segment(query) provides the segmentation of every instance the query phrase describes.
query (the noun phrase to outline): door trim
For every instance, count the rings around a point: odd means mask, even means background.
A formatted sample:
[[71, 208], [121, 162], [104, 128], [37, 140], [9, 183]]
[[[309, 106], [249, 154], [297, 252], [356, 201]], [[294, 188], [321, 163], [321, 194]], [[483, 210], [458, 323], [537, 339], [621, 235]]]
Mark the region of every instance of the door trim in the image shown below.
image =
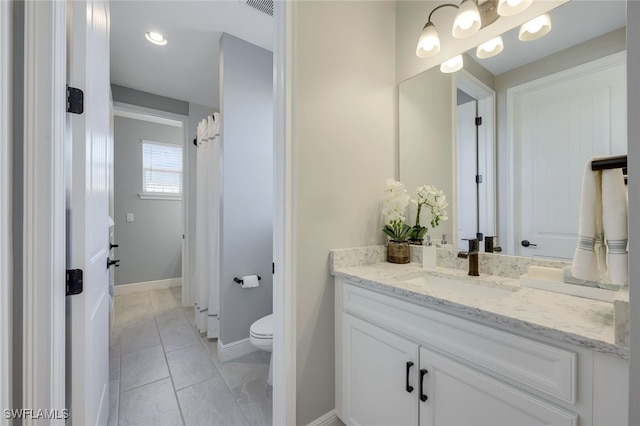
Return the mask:
[[182, 232], [184, 236], [182, 243], [182, 276], [181, 280], [182, 290], [182, 303], [183, 307], [193, 306], [195, 302], [195, 283], [192, 278], [189, 267], [190, 263], [190, 253], [189, 244], [193, 237], [189, 231], [189, 222], [190, 200], [188, 188], [189, 188], [189, 173], [186, 171], [190, 170], [189, 151], [190, 147], [189, 140], [189, 121], [187, 116], [121, 102], [113, 102], [113, 113], [114, 117], [120, 117], [177, 127], [182, 127], [182, 165], [183, 191], [181, 201], [182, 213]]
[[296, 272], [295, 193], [294, 189], [295, 173], [294, 123], [295, 119], [292, 93], [294, 89], [295, 41], [295, 30], [296, 2], [275, 1], [274, 6], [274, 116], [274, 218], [273, 249], [275, 268], [273, 279], [274, 342], [273, 353], [273, 411], [272, 424], [277, 425], [296, 425], [296, 293], [294, 283]]
[[539, 89], [550, 85], [564, 82], [625, 63], [626, 59], [626, 51], [622, 51], [552, 74], [507, 89], [507, 114], [506, 129], [507, 175], [505, 198], [507, 208], [506, 215], [506, 234], [502, 240], [504, 253], [518, 255], [519, 251], [518, 242], [521, 236], [519, 230], [520, 220], [516, 206], [520, 204], [520, 197], [516, 190], [520, 185], [520, 180], [515, 168], [515, 162], [520, 154], [520, 143], [515, 140], [517, 111], [514, 110], [522, 96]]
[[[35, 409], [65, 409], [65, 218], [65, 158], [64, 154], [66, 110], [66, 2], [25, 2], [24, 149], [24, 293], [23, 371], [23, 406]], [[37, 422], [27, 417], [22, 424], [31, 425]], [[50, 424], [62, 424], [64, 420], [59, 418]]]
[[[477, 99], [478, 115], [483, 118], [483, 124], [479, 131], [479, 139], [486, 142], [486, 171], [483, 177], [483, 181], [486, 185], [485, 190], [487, 202], [481, 214], [494, 218], [486, 221], [490, 229], [479, 230], [486, 235], [497, 235], [497, 187], [496, 154], [497, 150], [496, 141], [496, 120], [495, 116], [496, 106], [496, 95], [495, 90], [488, 86], [468, 71], [463, 69], [455, 74], [455, 86]], [[457, 153], [459, 149], [456, 136], [454, 140], [456, 154], [455, 158], [459, 158]], [[458, 178], [457, 161], [454, 176], [456, 188]], [[452, 241], [457, 241], [457, 229], [454, 229], [454, 236]]]
[[4, 236], [0, 241], [0, 376], [8, 379], [0, 381], [0, 407], [12, 407], [11, 391], [13, 379], [10, 356], [10, 348], [12, 348], [12, 312], [10, 300], [12, 300], [11, 283], [13, 283], [11, 269], [12, 260], [11, 243], [11, 222], [10, 218], [11, 200], [11, 151], [10, 147], [12, 134], [10, 130], [11, 120], [11, 95], [10, 90], [11, 73], [10, 68], [11, 60], [12, 20], [10, 16], [12, 12], [11, 2], [2, 1], [0, 5], [0, 235]]

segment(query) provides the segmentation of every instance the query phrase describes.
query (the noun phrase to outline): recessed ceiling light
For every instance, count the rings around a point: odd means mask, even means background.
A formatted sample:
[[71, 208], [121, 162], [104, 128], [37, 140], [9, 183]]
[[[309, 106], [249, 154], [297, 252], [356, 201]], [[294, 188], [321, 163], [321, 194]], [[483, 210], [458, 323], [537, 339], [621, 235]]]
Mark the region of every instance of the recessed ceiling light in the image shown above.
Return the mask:
[[162, 34], [155, 32], [146, 32], [145, 34], [145, 38], [150, 42], [157, 45], [165, 45], [167, 44], [167, 40]]

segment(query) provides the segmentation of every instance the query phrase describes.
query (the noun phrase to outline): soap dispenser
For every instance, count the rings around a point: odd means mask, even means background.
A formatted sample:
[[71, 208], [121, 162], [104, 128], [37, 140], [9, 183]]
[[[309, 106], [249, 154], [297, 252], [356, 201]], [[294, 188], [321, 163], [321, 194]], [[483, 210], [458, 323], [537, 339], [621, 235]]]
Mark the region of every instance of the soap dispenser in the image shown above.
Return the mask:
[[442, 248], [446, 248], [451, 249], [454, 247], [452, 245], [448, 243], [447, 238], [447, 234], [442, 234], [442, 239], [440, 243], [440, 247]]
[[423, 269], [431, 269], [437, 267], [437, 256], [436, 247], [433, 246], [430, 239], [430, 236], [427, 235], [425, 244], [423, 247]]

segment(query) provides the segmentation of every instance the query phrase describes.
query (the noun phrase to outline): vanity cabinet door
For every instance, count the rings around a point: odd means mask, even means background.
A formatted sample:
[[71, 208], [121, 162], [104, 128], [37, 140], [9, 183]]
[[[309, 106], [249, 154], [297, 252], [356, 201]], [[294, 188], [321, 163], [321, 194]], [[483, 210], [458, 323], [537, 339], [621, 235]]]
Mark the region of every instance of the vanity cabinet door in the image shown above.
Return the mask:
[[423, 391], [427, 398], [420, 402], [420, 426], [529, 426], [542, 425], [555, 426], [574, 426], [578, 423], [576, 415], [557, 408], [531, 395], [507, 385], [463, 364], [424, 348], [420, 348], [420, 369], [428, 371], [423, 378]]
[[414, 426], [418, 424], [418, 399], [417, 395], [418, 345], [412, 342], [345, 313], [343, 320], [343, 368], [344, 422], [350, 426]]

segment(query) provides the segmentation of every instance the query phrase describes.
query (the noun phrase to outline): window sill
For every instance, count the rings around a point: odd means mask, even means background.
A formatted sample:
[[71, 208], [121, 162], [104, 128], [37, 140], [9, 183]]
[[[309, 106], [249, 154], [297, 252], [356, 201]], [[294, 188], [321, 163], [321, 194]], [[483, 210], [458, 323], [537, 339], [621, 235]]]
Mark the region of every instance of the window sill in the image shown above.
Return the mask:
[[139, 193], [139, 198], [142, 200], [160, 200], [181, 201], [182, 199], [182, 194], [159, 193]]

